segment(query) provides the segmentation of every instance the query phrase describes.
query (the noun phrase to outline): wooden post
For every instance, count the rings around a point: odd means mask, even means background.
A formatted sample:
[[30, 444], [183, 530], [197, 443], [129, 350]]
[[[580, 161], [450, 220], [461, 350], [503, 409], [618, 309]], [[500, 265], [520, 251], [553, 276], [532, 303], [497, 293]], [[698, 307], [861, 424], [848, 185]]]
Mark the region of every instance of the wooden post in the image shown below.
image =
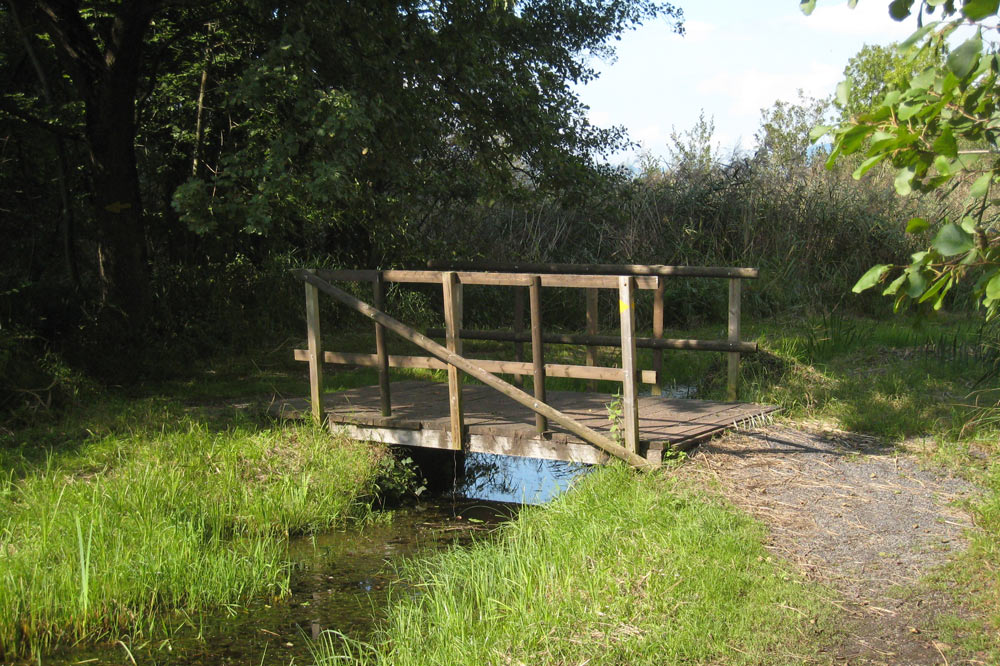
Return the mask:
[[[546, 398], [545, 387], [545, 377], [540, 298], [541, 281], [539, 275], [535, 275], [530, 278], [529, 295], [530, 321], [533, 364], [533, 371], [534, 397], [541, 402], [545, 402]], [[548, 428], [547, 418], [543, 415], [536, 412], [536, 428], [539, 434], [546, 432]]]
[[[322, 423], [324, 414], [322, 400], [322, 366], [323, 352], [321, 343], [319, 311], [319, 291], [315, 285], [305, 282], [305, 289], [308, 351], [309, 357], [310, 397], [312, 416], [316, 423]], [[314, 274], [316, 272], [311, 270], [309, 272]]]
[[635, 338], [635, 317], [634, 306], [635, 278], [630, 276], [620, 276], [619, 281], [619, 303], [621, 327], [623, 380], [622, 415], [624, 435], [624, 448], [633, 453], [637, 453], [639, 448], [637, 384], [638, 377]]
[[[442, 276], [446, 330], [446, 348], [451, 352], [461, 355], [462, 349], [460, 334], [462, 323], [462, 287], [456, 272], [446, 272]], [[451, 448], [457, 450], [462, 449], [463, 439], [463, 417], [461, 375], [457, 367], [449, 365], [448, 370], [450, 424], [452, 437]]]
[[[741, 335], [741, 279], [732, 277], [729, 282], [728, 329], [728, 342], [739, 342]], [[738, 383], [740, 356], [740, 352], [729, 352], [727, 362], [727, 400], [736, 401], [738, 397]]]
[[[654, 294], [653, 313], [653, 338], [662, 339], [664, 330], [664, 302], [665, 286], [666, 282], [664, 276], [657, 276], [656, 289]], [[663, 364], [663, 353], [662, 349], [654, 349], [652, 362], [656, 380], [651, 389], [652, 395], [661, 395], [662, 391], [661, 387]]]
[[[384, 326], [376, 322], [375, 329], [376, 352], [378, 359], [378, 374], [379, 378], [381, 414], [386, 417], [391, 416], [391, 403], [388, 355], [385, 338], [385, 330]], [[373, 302], [375, 308], [384, 311], [385, 285], [381, 271], [379, 271], [373, 282], [374, 297]]]
[[[524, 330], [524, 288], [517, 285], [514, 289], [514, 319], [513, 328], [515, 334], [521, 334]], [[519, 341], [514, 343], [515, 360], [519, 362], [524, 362], [524, 343]], [[516, 373], [513, 377], [515, 383], [525, 387], [527, 383], [527, 377]]]
[[[598, 331], [598, 300], [599, 292], [597, 288], [587, 288], [585, 292], [586, 294], [586, 323], [587, 333], [591, 335], [596, 335]], [[588, 345], [586, 349], [586, 366], [597, 366], [597, 347], [593, 345]], [[592, 392], [596, 391], [596, 381], [590, 380], [588, 383], [588, 389]]]

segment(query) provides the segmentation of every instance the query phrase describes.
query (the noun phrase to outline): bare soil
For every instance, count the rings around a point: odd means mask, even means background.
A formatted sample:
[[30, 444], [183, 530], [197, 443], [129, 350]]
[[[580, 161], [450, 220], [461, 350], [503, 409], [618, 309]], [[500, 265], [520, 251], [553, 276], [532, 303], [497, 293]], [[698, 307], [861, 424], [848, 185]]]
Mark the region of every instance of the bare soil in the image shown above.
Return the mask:
[[947, 592], [921, 581], [965, 547], [964, 533], [973, 525], [958, 503], [978, 492], [974, 486], [874, 438], [832, 430], [772, 425], [757, 429], [736, 431], [696, 448], [680, 472], [719, 488], [729, 500], [762, 520], [770, 528], [770, 550], [800, 566], [810, 578], [826, 585], [835, 597], [831, 601], [842, 611], [836, 636], [830, 639], [829, 654], [816, 657], [838, 664], [984, 664], [985, 655], [967, 654], [939, 639], [939, 621], [943, 615], [967, 617], [969, 612]]

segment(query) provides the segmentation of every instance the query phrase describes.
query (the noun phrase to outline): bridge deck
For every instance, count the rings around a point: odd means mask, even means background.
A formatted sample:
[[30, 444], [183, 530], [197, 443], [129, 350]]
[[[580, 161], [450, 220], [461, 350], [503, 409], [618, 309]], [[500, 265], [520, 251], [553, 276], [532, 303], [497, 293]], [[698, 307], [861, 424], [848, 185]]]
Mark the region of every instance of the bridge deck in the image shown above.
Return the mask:
[[[379, 411], [379, 387], [364, 387], [323, 395], [326, 414], [332, 429], [344, 429], [353, 439], [431, 448], [452, 449], [447, 384], [403, 381], [391, 385], [392, 417], [382, 417]], [[464, 423], [466, 427], [465, 448], [469, 451], [513, 455], [600, 464], [607, 461], [608, 455], [550, 422], [551, 431], [540, 437], [536, 431], [534, 412], [485, 386], [467, 384], [463, 389]], [[775, 411], [777, 407], [752, 404], [644, 396], [639, 399], [640, 454], [658, 462], [664, 449], [683, 450], [737, 423]], [[608, 394], [548, 391], [546, 402], [556, 409], [598, 431], [608, 432], [610, 428], [607, 405], [616, 399]], [[309, 414], [308, 405], [304, 399], [292, 399], [276, 404], [278, 415], [292, 418]]]

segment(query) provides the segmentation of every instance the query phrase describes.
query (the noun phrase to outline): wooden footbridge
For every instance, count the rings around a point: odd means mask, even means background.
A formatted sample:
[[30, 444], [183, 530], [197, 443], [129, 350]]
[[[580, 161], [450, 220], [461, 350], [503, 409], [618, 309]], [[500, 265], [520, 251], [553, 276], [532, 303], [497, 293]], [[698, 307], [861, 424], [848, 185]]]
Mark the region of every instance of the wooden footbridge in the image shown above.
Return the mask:
[[[757, 278], [757, 269], [644, 265], [528, 264], [440, 270], [299, 270], [295, 275], [305, 282], [308, 348], [295, 351], [295, 359], [309, 362], [310, 400], [291, 400], [278, 406], [284, 415], [310, 414], [357, 439], [411, 446], [525, 456], [602, 464], [612, 455], [640, 468], [659, 465], [664, 448], [685, 448], [739, 422], [771, 412], [776, 408], [736, 402], [740, 355], [755, 352], [757, 344], [740, 340], [741, 280]], [[665, 283], [675, 278], [719, 278], [729, 280], [728, 336], [719, 340], [671, 339], [663, 338]], [[724, 352], [728, 358], [728, 402], [664, 398], [661, 392], [663, 350]], [[322, 349], [318, 299], [321, 292], [375, 321], [375, 354], [342, 353]], [[441, 284], [446, 328], [422, 333], [385, 313], [385, 285], [392, 283]], [[516, 290], [512, 330], [485, 331], [463, 328], [463, 286], [485, 285]], [[586, 334], [543, 333], [541, 294], [546, 287], [583, 289], [586, 295]], [[377, 367], [380, 385], [325, 395], [321, 392], [323, 363]], [[621, 383], [621, 396], [546, 390], [545, 377], [565, 377]], [[620, 317], [620, 336], [598, 335], [598, 292], [601, 288], [617, 291]], [[513, 342], [516, 361], [475, 359], [462, 354], [465, 339]], [[389, 368], [422, 368], [448, 370], [448, 384], [407, 381], [390, 384]], [[639, 289], [654, 290], [652, 338], [636, 335], [635, 298]], [[545, 363], [544, 350], [546, 344], [585, 345], [586, 365]], [[387, 350], [386, 330], [425, 350], [430, 356], [390, 355]], [[367, 282], [373, 286], [373, 304], [365, 303], [330, 282]], [[621, 367], [597, 366], [597, 347], [621, 348]], [[652, 348], [652, 369], [638, 368], [637, 348]], [[639, 383], [651, 384], [651, 395], [639, 396]], [[483, 384], [463, 386], [463, 373]], [[524, 360], [524, 344], [530, 343], [531, 361]], [[525, 299], [528, 303], [529, 327], [524, 326]], [[497, 375], [512, 375], [512, 383]], [[530, 393], [517, 385], [532, 385]], [[444, 346], [431, 338], [444, 338]]]

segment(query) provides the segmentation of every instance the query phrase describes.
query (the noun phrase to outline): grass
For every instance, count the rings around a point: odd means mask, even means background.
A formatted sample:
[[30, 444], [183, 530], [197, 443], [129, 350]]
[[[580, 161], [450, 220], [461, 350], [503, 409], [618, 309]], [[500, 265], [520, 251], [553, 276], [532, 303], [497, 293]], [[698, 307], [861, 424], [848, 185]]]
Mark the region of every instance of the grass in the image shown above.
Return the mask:
[[599, 470], [580, 481], [574, 489], [543, 508], [524, 510], [514, 522], [503, 527], [492, 541], [412, 560], [399, 573], [420, 587], [420, 595], [400, 593], [371, 646], [328, 639], [314, 646], [317, 664], [338, 664], [346, 655], [361, 663], [406, 666], [410, 664], [554, 664], [775, 663], [801, 663], [815, 648], [815, 622], [828, 611], [789, 568], [774, 561], [762, 545], [764, 528], [747, 516], [682, 486], [667, 474], [637, 475], [620, 465]]
[[237, 604], [263, 594], [280, 596], [287, 590], [286, 535], [324, 529], [364, 515], [389, 457], [381, 449], [335, 440], [319, 428], [262, 423], [248, 416], [219, 416], [184, 408], [175, 401], [146, 399], [127, 403], [106, 401], [37, 427], [16, 432], [0, 448], [0, 656], [0, 660], [42, 654], [59, 644], [156, 636], [171, 613], [195, 613]]
[[[970, 550], [940, 575], [957, 601], [979, 608], [979, 618], [963, 620], [962, 632], [949, 625], [957, 620], [942, 618], [941, 635], [961, 636], [971, 651], [1000, 642], [1000, 497], [1000, 426], [994, 406], [1000, 398], [1000, 378], [987, 372], [996, 365], [995, 348], [976, 320], [947, 317], [928, 320], [901, 318], [878, 320], [829, 316], [746, 323], [747, 336], [758, 341], [761, 353], [743, 359], [741, 399], [781, 405], [786, 420], [874, 435], [943, 464], [981, 485], [986, 492], [970, 508], [980, 529], [971, 534]], [[577, 663], [594, 652], [623, 657], [602, 656], [592, 663], [641, 663], [644, 647], [632, 652], [607, 637], [607, 629], [566, 630], [589, 616], [584, 595], [571, 603], [559, 598], [538, 613], [519, 605], [519, 597], [504, 586], [522, 586], [544, 574], [546, 560], [513, 549], [516, 538], [505, 534], [497, 546], [482, 546], [482, 552], [455, 554], [417, 566], [407, 574], [428, 586], [428, 601], [405, 600], [373, 652], [353, 646], [355, 654], [380, 663], [419, 663], [420, 654], [409, 654], [405, 645], [438, 644], [450, 633], [462, 648], [486, 663], [548, 663]], [[678, 385], [696, 385], [700, 398], [724, 398], [724, 358], [722, 354], [665, 353], [665, 375]], [[478, 648], [480, 619], [498, 627], [496, 654]], [[511, 358], [509, 345], [469, 343], [469, 351], [493, 358]], [[561, 362], [583, 362], [582, 349], [552, 346], [546, 351]], [[680, 337], [719, 338], [718, 326], [675, 333]], [[735, 662], [740, 658], [706, 652], [690, 660]], [[629, 559], [627, 542], [616, 533], [603, 536]], [[510, 618], [523, 616], [553, 632], [543, 635]], [[553, 379], [549, 388], [582, 389], [585, 382]], [[421, 621], [443, 626], [441, 636], [418, 632]], [[626, 593], [621, 618], [639, 614]], [[344, 651], [345, 646], [328, 640], [324, 656]], [[503, 558], [509, 550], [528, 560], [523, 566]], [[578, 583], [565, 582], [571, 595], [579, 593]], [[646, 639], [626, 637], [622, 644], [643, 643]], [[603, 350], [608, 365], [615, 361], [615, 353]], [[562, 515], [562, 504], [542, 512]], [[587, 630], [604, 638], [595, 642], [586, 638]], [[606, 383], [599, 389], [612, 394], [616, 385]], [[649, 546], [656, 551], [668, 547], [654, 540]], [[585, 652], [573, 652], [575, 644], [589, 646]], [[622, 597], [604, 589], [604, 599]], [[498, 659], [504, 651], [512, 657], [509, 662]], [[708, 551], [702, 556], [711, 562], [716, 553]], [[649, 368], [648, 352], [640, 361]], [[547, 521], [533, 514], [528, 520]]]

